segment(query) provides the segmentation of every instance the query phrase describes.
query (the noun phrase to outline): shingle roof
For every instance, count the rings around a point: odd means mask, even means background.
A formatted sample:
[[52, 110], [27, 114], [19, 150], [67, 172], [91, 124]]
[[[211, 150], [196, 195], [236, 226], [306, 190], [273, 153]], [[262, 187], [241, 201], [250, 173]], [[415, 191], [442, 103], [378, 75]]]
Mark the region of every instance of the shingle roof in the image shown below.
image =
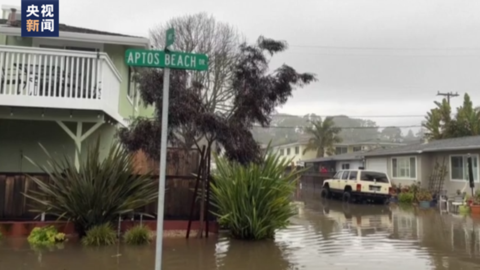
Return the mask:
[[377, 149], [364, 154], [366, 156], [383, 156], [401, 154], [409, 154], [425, 152], [447, 151], [458, 150], [480, 149], [480, 136], [468, 136], [470, 137], [465, 137], [432, 141], [428, 143], [420, 143], [386, 149]]
[[[92, 29], [85, 28], [67, 25], [65, 24], [59, 24], [59, 31], [71, 32], [80, 33], [90, 34], [107, 35], [115, 36], [132, 37], [136, 37], [138, 36], [133, 36], [115, 33], [114, 33]], [[10, 27], [14, 27], [19, 28], [21, 27], [21, 21], [15, 21]], [[8, 20], [4, 19], [0, 19], [0, 24], [7, 24]]]
[[317, 162], [332, 161], [336, 161], [355, 160], [361, 160], [363, 157], [365, 152], [361, 151], [357, 152], [341, 154], [327, 157], [322, 157], [306, 160], [300, 160], [303, 162]]

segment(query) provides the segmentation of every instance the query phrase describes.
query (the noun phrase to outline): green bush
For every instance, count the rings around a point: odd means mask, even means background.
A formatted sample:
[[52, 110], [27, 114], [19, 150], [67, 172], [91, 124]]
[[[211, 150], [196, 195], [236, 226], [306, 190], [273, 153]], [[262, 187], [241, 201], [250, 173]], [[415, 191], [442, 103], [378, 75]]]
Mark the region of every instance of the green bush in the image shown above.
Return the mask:
[[80, 237], [84, 236], [86, 231], [94, 226], [117, 221], [119, 215], [131, 212], [156, 200], [158, 194], [157, 183], [151, 180], [151, 175], [136, 175], [134, 155], [117, 144], [113, 144], [105, 158], [101, 158], [100, 144], [99, 139], [96, 144], [89, 148], [86, 153], [86, 157], [82, 157], [79, 170], [75, 167], [74, 163], [70, 157], [55, 158], [41, 145], [47, 156], [47, 160], [40, 165], [29, 159], [35, 165], [49, 175], [50, 181], [44, 181], [40, 178], [29, 176], [32, 181], [39, 186], [39, 190], [30, 190], [25, 196], [33, 200], [35, 204], [33, 211], [40, 213], [44, 212], [73, 222], [76, 230]]
[[140, 245], [147, 244], [150, 242], [151, 236], [151, 230], [147, 227], [143, 225], [137, 225], [126, 231], [124, 235], [124, 239], [127, 244], [136, 245]]
[[398, 195], [398, 199], [399, 203], [413, 203], [414, 199], [414, 193], [412, 192], [403, 192], [399, 194]]
[[232, 237], [239, 239], [256, 240], [274, 237], [275, 230], [287, 227], [290, 218], [294, 213], [294, 209], [290, 204], [292, 195], [296, 188], [296, 179], [303, 170], [295, 170], [285, 173], [291, 162], [275, 154], [267, 154], [264, 158], [264, 162], [260, 164], [251, 163], [247, 165], [243, 165], [215, 156], [217, 168], [211, 184], [212, 204], [216, 210], [212, 213], [217, 216], [220, 226], [228, 228]]
[[117, 241], [117, 234], [115, 230], [108, 224], [104, 224], [100, 225], [96, 225], [87, 231], [85, 237], [82, 238], [82, 244], [86, 246], [106, 246], [115, 244]]
[[51, 226], [48, 226], [44, 227], [35, 227], [30, 233], [27, 239], [30, 244], [36, 246], [49, 246], [53, 245], [57, 243], [60, 243], [65, 241], [65, 234], [63, 233], [59, 233], [55, 227]]
[[3, 237], [2, 233], [0, 231], [0, 239], [4, 238]]

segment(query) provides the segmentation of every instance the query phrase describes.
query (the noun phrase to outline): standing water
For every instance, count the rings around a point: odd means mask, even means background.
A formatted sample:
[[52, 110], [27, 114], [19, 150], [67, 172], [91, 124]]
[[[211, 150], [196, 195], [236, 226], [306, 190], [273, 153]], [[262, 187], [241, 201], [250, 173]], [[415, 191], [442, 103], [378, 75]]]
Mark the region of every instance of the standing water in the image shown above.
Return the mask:
[[[333, 201], [321, 201], [308, 197], [304, 199], [305, 205], [292, 220], [292, 225], [277, 233], [275, 241], [251, 242], [233, 241], [221, 236], [208, 239], [164, 239], [163, 270], [186, 270], [190, 269], [207, 270], [234, 270], [257, 269], [261, 270], [306, 269], [353, 269], [357, 270], [386, 269], [392, 270], [417, 269], [480, 269], [480, 222], [474, 219], [442, 214], [432, 209], [426, 210], [382, 206], [344, 204]], [[154, 270], [155, 244], [143, 247], [119, 246], [96, 248], [84, 248], [79, 243], [69, 242], [62, 248], [40, 251], [31, 250], [25, 239], [5, 239], [0, 241], [0, 269], [17, 270], [111, 270]]]

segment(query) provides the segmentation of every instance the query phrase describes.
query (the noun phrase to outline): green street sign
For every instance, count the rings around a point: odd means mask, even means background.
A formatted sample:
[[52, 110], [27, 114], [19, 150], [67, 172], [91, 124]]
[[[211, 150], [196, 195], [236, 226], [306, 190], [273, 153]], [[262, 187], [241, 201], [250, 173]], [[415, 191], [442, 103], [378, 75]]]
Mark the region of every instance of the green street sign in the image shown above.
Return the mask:
[[166, 31], [166, 46], [165, 44], [166, 48], [167, 48], [172, 45], [173, 45], [173, 44], [175, 40], [175, 33], [174, 28], [171, 28]]
[[128, 49], [125, 54], [125, 61], [128, 66], [162, 68], [180, 69], [204, 71], [208, 69], [208, 56], [205, 54], [198, 54], [179, 52], [169, 52], [152, 50], [136, 49]]

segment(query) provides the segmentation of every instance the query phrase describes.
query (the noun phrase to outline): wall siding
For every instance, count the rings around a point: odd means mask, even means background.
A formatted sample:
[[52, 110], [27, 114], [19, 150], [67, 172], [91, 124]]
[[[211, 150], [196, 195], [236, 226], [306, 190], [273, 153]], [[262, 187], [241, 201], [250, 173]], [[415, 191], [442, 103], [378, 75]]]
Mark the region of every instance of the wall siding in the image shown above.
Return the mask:
[[[0, 172], [11, 172], [34, 173], [42, 172], [38, 168], [29, 162], [25, 157], [28, 157], [36, 162], [43, 164], [46, 159], [46, 155], [39, 145], [42, 144], [52, 155], [57, 156], [67, 155], [73, 159], [75, 147], [74, 142], [58, 124], [52, 121], [11, 120], [0, 119]], [[101, 156], [105, 157], [116, 133], [116, 127], [106, 124], [104, 124], [82, 143], [82, 152], [85, 153], [89, 146], [96, 142], [97, 138], [100, 138], [101, 148]], [[74, 133], [76, 130], [76, 122], [65, 123]], [[93, 124], [91, 123], [83, 123], [83, 132], [86, 132]]]

